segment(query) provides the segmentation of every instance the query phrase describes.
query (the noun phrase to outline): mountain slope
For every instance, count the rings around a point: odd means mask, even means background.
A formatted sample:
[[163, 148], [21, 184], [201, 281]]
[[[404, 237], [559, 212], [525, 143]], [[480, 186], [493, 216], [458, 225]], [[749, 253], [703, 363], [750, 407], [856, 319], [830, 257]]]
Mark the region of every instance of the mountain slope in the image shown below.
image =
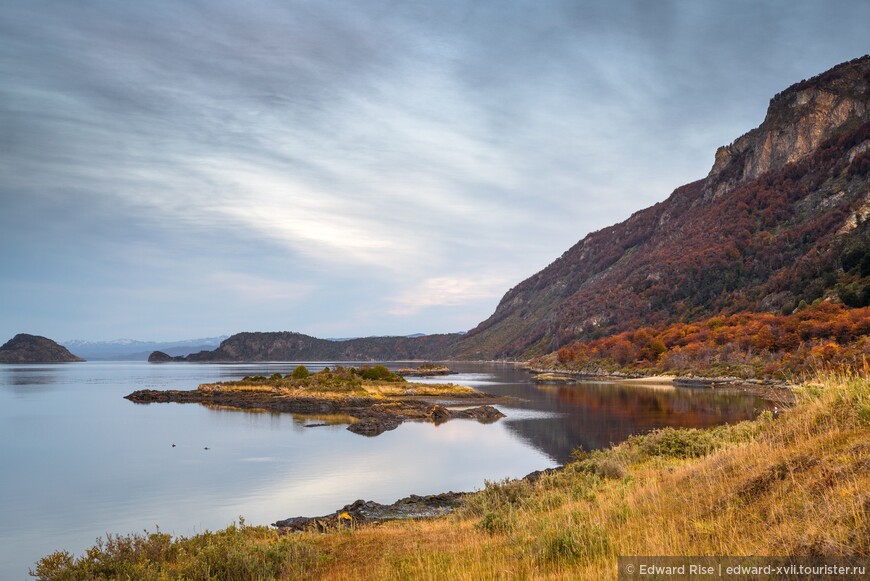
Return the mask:
[[741, 310], [789, 312], [801, 301], [837, 296], [856, 307], [870, 302], [870, 189], [870, 56], [864, 56], [793, 86], [772, 98], [766, 118], [759, 127], [717, 151], [714, 166], [705, 179], [677, 188], [667, 200], [638, 212], [625, 221], [587, 236], [547, 267], [507, 292], [492, 316], [469, 332], [450, 354], [458, 358], [526, 357], [553, 350], [577, 338], [590, 338], [651, 324], [702, 318], [711, 314]]

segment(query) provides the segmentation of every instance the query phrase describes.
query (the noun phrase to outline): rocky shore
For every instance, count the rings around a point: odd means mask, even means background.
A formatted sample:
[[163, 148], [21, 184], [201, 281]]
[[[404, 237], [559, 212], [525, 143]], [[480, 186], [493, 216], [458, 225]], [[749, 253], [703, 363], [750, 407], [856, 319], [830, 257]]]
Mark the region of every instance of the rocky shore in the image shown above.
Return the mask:
[[612, 381], [630, 383], [655, 383], [663, 385], [671, 384], [675, 387], [718, 389], [726, 388], [744, 391], [776, 403], [787, 404], [794, 403], [793, 386], [787, 382], [770, 379], [752, 379], [733, 377], [666, 376], [653, 376], [636, 373], [606, 372], [602, 371], [593, 373], [572, 372], [561, 369], [547, 369], [528, 367], [528, 371], [533, 374], [533, 380], [539, 383], [560, 384], [568, 384], [586, 381]]
[[371, 524], [390, 521], [437, 517], [448, 514], [458, 507], [466, 493], [450, 492], [426, 496], [411, 495], [388, 505], [360, 499], [330, 514], [316, 517], [292, 517], [272, 523], [281, 532], [317, 531], [324, 532], [338, 527], [362, 524]]
[[[326, 532], [338, 527], [362, 524], [374, 524], [398, 520], [433, 518], [446, 515], [460, 507], [464, 498], [473, 493], [449, 491], [445, 493], [423, 496], [413, 494], [386, 505], [374, 501], [358, 500], [327, 515], [312, 517], [297, 516], [281, 520], [271, 524], [282, 533], [308, 531]], [[532, 472], [521, 479], [533, 484], [543, 476], [554, 474], [562, 470], [562, 466]]]

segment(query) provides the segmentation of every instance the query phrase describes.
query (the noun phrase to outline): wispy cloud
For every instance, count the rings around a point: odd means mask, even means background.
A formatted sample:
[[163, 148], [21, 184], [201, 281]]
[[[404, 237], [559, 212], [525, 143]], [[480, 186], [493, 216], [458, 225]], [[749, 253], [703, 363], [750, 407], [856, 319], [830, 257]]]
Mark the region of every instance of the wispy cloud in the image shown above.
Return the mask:
[[451, 277], [447, 276], [427, 278], [414, 284], [409, 288], [403, 289], [399, 294], [392, 298], [392, 306], [389, 311], [392, 315], [401, 316], [409, 316], [414, 315], [430, 307], [438, 307], [464, 305], [482, 300], [493, 300], [501, 296], [505, 291], [509, 282], [504, 276], [488, 276], [472, 275], [464, 278]]
[[220, 271], [208, 273], [208, 284], [213, 285], [222, 292], [229, 290], [241, 304], [279, 301], [284, 302], [290, 301], [299, 303], [315, 290], [315, 285], [301, 282], [288, 282], [284, 280], [275, 280], [263, 277], [254, 276], [244, 272], [231, 272]]

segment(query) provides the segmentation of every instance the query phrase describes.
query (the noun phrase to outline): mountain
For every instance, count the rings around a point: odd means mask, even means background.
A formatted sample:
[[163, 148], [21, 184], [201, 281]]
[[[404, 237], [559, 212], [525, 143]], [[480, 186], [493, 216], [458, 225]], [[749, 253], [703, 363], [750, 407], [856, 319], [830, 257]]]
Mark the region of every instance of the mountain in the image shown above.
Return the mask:
[[387, 337], [329, 341], [295, 333], [242, 333], [229, 338], [217, 349], [187, 356], [188, 361], [459, 359], [524, 359], [553, 351], [578, 339], [591, 339], [651, 325], [696, 321], [715, 315], [747, 311], [787, 314], [802, 304], [827, 299], [855, 307], [870, 306], [870, 64], [870, 55], [839, 65], [821, 75], [799, 82], [772, 98], [763, 124], [716, 151], [713, 167], [705, 178], [678, 188], [664, 201], [639, 211], [625, 221], [586, 236], [546, 268], [509, 290], [490, 317], [467, 333], [418, 337]]
[[40, 336], [25, 334], [18, 334], [0, 347], [0, 363], [49, 363], [80, 362], [85, 360], [73, 354], [63, 346], [50, 339]]
[[374, 337], [337, 340], [321, 339], [294, 332], [248, 332], [236, 334], [223, 341], [217, 349], [191, 354], [185, 357], [168, 358], [155, 351], [149, 361], [156, 362], [173, 361], [208, 362], [257, 361], [345, 361], [410, 360], [431, 358], [435, 355], [444, 353], [462, 336], [458, 334], [429, 335], [414, 337], [401, 336], [395, 337]]
[[870, 56], [864, 56], [792, 86], [771, 99], [764, 123], [716, 152], [714, 166], [705, 178], [676, 189], [667, 200], [633, 214], [628, 220], [586, 236], [550, 265], [507, 292], [492, 315], [469, 332], [450, 354], [456, 358], [523, 358], [552, 351], [576, 339], [589, 339], [651, 324], [696, 320], [715, 314], [744, 310], [789, 313], [801, 302], [825, 298], [860, 307], [870, 303], [870, 188]]
[[64, 346], [90, 360], [123, 361], [131, 361], [146, 360], [151, 352], [159, 350], [173, 356], [182, 356], [201, 351], [216, 348], [227, 336], [214, 337], [164, 342], [123, 339], [104, 341], [71, 340], [60, 342]]

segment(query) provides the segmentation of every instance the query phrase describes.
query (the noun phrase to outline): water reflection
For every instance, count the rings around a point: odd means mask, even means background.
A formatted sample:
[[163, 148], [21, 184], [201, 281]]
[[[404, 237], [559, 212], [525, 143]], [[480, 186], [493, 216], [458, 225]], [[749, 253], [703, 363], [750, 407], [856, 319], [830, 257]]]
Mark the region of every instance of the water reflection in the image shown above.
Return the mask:
[[728, 392], [708, 389], [667, 388], [607, 383], [586, 382], [573, 385], [537, 386], [552, 410], [559, 411], [559, 420], [541, 420], [509, 423], [509, 427], [520, 436], [559, 461], [566, 461], [574, 448], [581, 447], [586, 450], [599, 449], [625, 440], [630, 436], [669, 426], [681, 428], [703, 428], [724, 423], [733, 423], [754, 417], [768, 405], [755, 397], [735, 391]]
[[[529, 373], [520, 367], [506, 364], [474, 364], [452, 363], [451, 367], [461, 373], [449, 377], [449, 381], [468, 384], [498, 395], [510, 395], [518, 400], [516, 406], [499, 406], [508, 417], [503, 421], [512, 433], [560, 463], [570, 460], [572, 451], [578, 447], [588, 450], [604, 448], [623, 441], [630, 436], [669, 426], [685, 428], [701, 428], [753, 418], [773, 405], [755, 396], [735, 389], [679, 388], [669, 385], [609, 382], [584, 382], [572, 385], [534, 384]], [[521, 410], [536, 410], [547, 413], [543, 417], [518, 415]], [[481, 374], [481, 367], [488, 373]]]
[[18, 386], [50, 386], [58, 383], [62, 375], [62, 370], [58, 365], [48, 366], [20, 365], [0, 365], [0, 387], [10, 387], [14, 390]]

